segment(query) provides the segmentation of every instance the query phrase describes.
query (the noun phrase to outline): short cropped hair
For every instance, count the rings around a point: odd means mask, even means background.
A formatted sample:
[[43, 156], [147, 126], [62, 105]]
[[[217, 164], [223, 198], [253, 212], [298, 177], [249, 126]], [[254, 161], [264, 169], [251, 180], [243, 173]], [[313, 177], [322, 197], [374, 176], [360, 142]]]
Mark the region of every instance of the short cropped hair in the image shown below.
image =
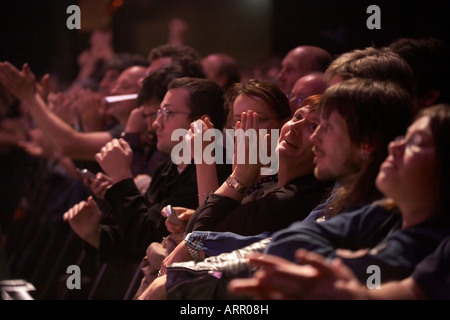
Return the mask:
[[329, 81], [336, 75], [340, 75], [344, 80], [355, 77], [360, 78], [367, 78], [375, 80], [392, 81], [399, 84], [413, 96], [415, 92], [415, 84], [413, 71], [406, 61], [402, 59], [399, 55], [388, 48], [383, 48], [379, 49], [374, 47], [368, 47], [364, 49], [358, 49], [344, 53], [335, 59], [330, 65], [326, 71], [326, 75]]
[[172, 89], [181, 88], [186, 89], [189, 93], [189, 99], [185, 102], [190, 109], [192, 114], [191, 119], [192, 121], [196, 119], [196, 116], [207, 115], [210, 119], [216, 129], [222, 130], [225, 124], [226, 118], [224, 107], [224, 91], [215, 83], [206, 79], [186, 77], [183, 77], [172, 80], [169, 84], [168, 89]]

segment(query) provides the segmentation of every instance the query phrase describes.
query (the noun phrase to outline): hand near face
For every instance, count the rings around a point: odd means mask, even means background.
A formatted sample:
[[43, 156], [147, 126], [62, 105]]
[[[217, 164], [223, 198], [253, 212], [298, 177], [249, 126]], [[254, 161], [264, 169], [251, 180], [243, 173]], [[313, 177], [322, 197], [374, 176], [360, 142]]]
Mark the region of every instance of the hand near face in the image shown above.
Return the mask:
[[148, 129], [147, 128], [147, 124], [146, 119], [144, 113], [144, 109], [145, 108], [141, 107], [140, 108], [136, 108], [132, 110], [126, 124], [125, 132], [130, 133], [139, 133], [143, 132]]
[[110, 178], [113, 184], [125, 179], [133, 177], [130, 166], [132, 161], [132, 151], [128, 143], [122, 139], [114, 139], [109, 142], [102, 148], [100, 152], [95, 155], [97, 161], [104, 171]]
[[190, 124], [190, 128], [186, 136], [187, 143], [189, 143], [190, 150], [194, 157], [195, 163], [205, 163], [205, 159], [203, 159], [204, 152], [207, 147], [214, 141], [214, 137], [206, 137], [205, 132], [210, 129], [214, 129], [214, 126], [208, 118], [203, 119], [199, 119], [195, 121]]
[[[258, 114], [250, 110], [249, 111], [241, 115], [241, 121], [236, 123], [235, 130], [236, 139], [234, 159], [233, 174], [241, 183], [253, 183], [256, 178], [259, 174], [262, 166], [260, 162], [259, 149], [265, 146], [270, 138], [270, 134], [268, 134], [263, 138], [259, 131], [259, 118]], [[251, 135], [250, 137], [241, 133], [243, 132]]]

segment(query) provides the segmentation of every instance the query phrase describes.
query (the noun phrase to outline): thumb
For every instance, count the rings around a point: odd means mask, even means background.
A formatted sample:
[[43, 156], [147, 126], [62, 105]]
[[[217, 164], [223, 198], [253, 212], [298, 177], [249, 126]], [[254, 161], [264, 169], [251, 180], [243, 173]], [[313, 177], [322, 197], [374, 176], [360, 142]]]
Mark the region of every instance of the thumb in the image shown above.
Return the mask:
[[90, 195], [87, 201], [89, 207], [94, 208], [98, 208], [97, 204], [93, 197], [91, 196]]

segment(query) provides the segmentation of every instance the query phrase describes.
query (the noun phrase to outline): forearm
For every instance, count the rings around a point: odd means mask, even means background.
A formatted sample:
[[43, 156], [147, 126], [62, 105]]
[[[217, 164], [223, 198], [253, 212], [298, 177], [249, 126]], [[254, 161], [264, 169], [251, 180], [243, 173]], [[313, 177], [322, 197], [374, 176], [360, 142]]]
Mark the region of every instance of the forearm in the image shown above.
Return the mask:
[[101, 235], [100, 229], [97, 230], [91, 233], [84, 238], [84, 240], [92, 246], [97, 249], [99, 249], [100, 245], [100, 241]]
[[425, 298], [421, 290], [410, 276], [402, 281], [395, 281], [384, 284], [378, 289], [366, 289], [366, 298], [373, 300], [417, 300]]
[[201, 164], [196, 164], [196, 171], [198, 191], [198, 195], [199, 205], [203, 204], [207, 197], [210, 193], [216, 191], [219, 186], [217, 175], [216, 163], [210, 164], [203, 163]]
[[46, 104], [38, 94], [36, 94], [24, 100], [24, 104], [28, 107], [32, 116], [45, 136], [65, 155], [73, 159], [82, 160], [95, 160], [95, 154], [112, 138], [108, 131], [103, 131], [88, 133], [84, 133], [78, 132], [48, 108]]

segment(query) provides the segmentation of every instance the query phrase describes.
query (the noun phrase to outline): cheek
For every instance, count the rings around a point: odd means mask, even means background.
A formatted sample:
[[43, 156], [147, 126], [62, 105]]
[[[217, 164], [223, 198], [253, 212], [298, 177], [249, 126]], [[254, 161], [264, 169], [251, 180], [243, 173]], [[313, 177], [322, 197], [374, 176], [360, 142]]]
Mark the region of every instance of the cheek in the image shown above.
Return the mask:
[[289, 130], [289, 129], [286, 124], [285, 126], [283, 126], [279, 132], [279, 137], [278, 141], [281, 141], [285, 135], [286, 135]]
[[432, 183], [432, 180], [434, 180], [436, 163], [434, 158], [431, 154], [427, 154], [419, 155], [421, 154], [411, 155], [412, 156], [405, 155], [404, 162], [404, 167], [403, 178], [409, 180], [413, 180], [416, 184], [418, 180], [422, 183]]

